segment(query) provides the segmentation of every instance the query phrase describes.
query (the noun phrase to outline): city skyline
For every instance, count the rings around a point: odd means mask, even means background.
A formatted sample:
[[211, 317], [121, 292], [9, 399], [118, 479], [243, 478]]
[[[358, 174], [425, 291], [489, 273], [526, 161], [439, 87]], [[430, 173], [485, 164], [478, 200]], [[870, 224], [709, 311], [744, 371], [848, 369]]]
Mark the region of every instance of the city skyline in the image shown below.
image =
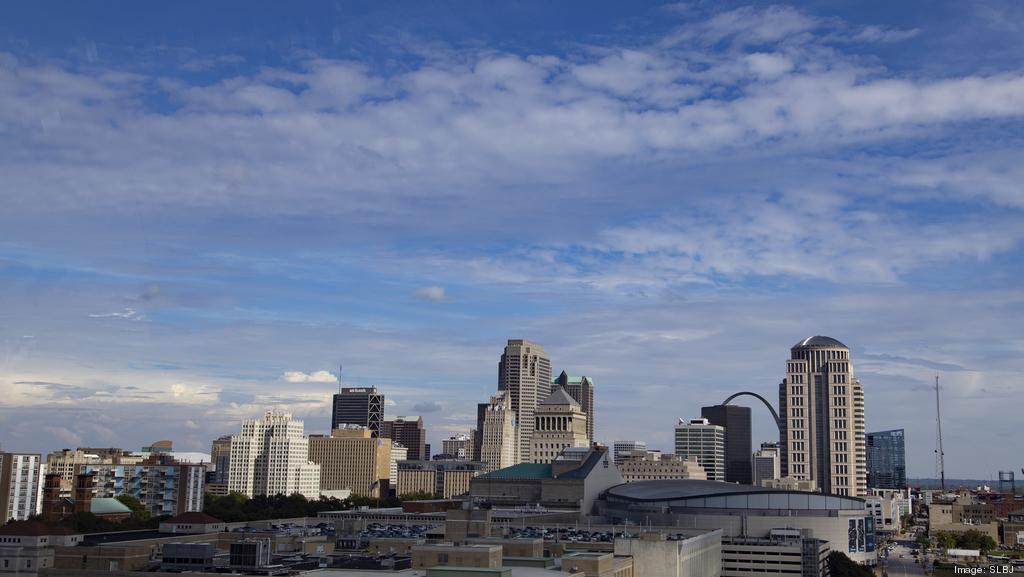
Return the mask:
[[[422, 415], [431, 445], [476, 426], [476, 407], [496, 393], [495, 364], [509, 338], [542, 343], [553, 369], [594, 379], [597, 440], [635, 439], [670, 452], [675, 422], [744, 389], [774, 400], [791, 343], [824, 334], [848, 344], [865, 391], [867, 431], [906, 430], [907, 477], [934, 477], [934, 377], [941, 377], [947, 478], [984, 478], [1023, 466], [990, 439], [1014, 435], [1015, 407], [1024, 404], [1023, 251], [1024, 48], [1019, 40], [1024, 8], [1012, 2], [851, 2], [603, 5], [528, 2], [511, 5], [427, 9], [415, 4], [284, 7], [250, 4], [146, 9], [117, 2], [100, 13], [73, 4], [57, 19], [43, 3], [15, 3], [0, 21], [0, 171], [0, 451], [37, 454], [81, 446], [137, 448], [154, 439], [173, 439], [178, 450], [207, 452], [212, 441], [272, 408], [288, 411], [312, 433], [328, 434], [338, 364], [346, 387], [379, 387], [387, 416]], [[764, 408], [741, 398], [752, 409], [753, 447], [778, 438]]]

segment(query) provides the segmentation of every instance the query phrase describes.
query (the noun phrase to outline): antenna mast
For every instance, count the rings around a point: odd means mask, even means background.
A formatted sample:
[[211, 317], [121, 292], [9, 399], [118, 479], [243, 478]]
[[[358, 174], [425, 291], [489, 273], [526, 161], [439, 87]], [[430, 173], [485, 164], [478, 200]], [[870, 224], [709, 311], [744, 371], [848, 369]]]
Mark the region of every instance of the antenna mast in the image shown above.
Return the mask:
[[342, 373], [343, 365], [339, 363], [339, 370], [337, 379], [338, 383], [338, 394], [342, 393]]
[[936, 447], [935, 451], [936, 461], [936, 471], [940, 476], [941, 488], [945, 492], [944, 452], [943, 448], [941, 419], [940, 398], [939, 377], [935, 376], [936, 421], [937, 426], [936, 433]]

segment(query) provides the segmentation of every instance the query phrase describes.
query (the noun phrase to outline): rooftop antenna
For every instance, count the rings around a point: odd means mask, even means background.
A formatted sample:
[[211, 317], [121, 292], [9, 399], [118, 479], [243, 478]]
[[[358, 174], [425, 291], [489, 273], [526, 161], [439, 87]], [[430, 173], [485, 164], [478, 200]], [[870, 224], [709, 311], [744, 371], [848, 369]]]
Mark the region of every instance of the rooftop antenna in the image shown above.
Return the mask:
[[936, 433], [936, 447], [935, 451], [936, 465], [936, 471], [940, 476], [941, 490], [945, 491], [946, 487], [945, 483], [944, 460], [944, 454], [942, 438], [940, 399], [939, 377], [936, 374], [935, 381], [936, 417], [936, 422], [937, 426]]
[[342, 393], [342, 374], [343, 364], [339, 364], [339, 370], [337, 378], [338, 384], [338, 394]]

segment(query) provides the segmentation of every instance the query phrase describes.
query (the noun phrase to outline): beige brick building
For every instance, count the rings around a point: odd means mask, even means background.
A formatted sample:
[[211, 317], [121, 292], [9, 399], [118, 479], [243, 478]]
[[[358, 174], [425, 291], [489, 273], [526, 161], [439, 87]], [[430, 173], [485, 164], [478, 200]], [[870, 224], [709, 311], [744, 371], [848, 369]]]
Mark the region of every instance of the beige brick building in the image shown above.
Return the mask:
[[537, 406], [530, 451], [532, 463], [550, 463], [564, 448], [587, 448], [590, 444], [587, 432], [587, 415], [581, 410], [581, 405], [559, 386], [547, 398]]
[[492, 471], [512, 466], [520, 462], [519, 435], [516, 419], [511, 403], [511, 394], [507, 391], [499, 391], [496, 395], [492, 396], [483, 416], [482, 425], [482, 439], [479, 460], [484, 463], [485, 471]]
[[396, 490], [398, 495], [403, 495], [420, 492], [432, 494], [440, 498], [449, 498], [467, 494], [470, 487], [470, 480], [481, 474], [483, 470], [483, 464], [478, 462], [454, 461], [403, 461], [398, 463], [397, 480]]
[[332, 430], [331, 436], [311, 436], [309, 440], [309, 459], [320, 466], [320, 490], [331, 490], [350, 489], [353, 495], [377, 497], [381, 495], [381, 490], [389, 485], [391, 458], [391, 440], [386, 438], [374, 438], [370, 429], [357, 426], [349, 426]]
[[535, 412], [540, 402], [550, 394], [552, 377], [550, 360], [542, 345], [523, 339], [509, 339], [499, 362], [498, 390], [509, 392], [509, 399], [519, 427], [519, 438], [520, 462], [531, 462], [530, 453], [535, 420]]
[[696, 456], [683, 457], [673, 454], [660, 454], [660, 452], [637, 451], [632, 455], [624, 457], [618, 468], [626, 482], [653, 480], [678, 479], [694, 479], [707, 480], [706, 470], [697, 462]]

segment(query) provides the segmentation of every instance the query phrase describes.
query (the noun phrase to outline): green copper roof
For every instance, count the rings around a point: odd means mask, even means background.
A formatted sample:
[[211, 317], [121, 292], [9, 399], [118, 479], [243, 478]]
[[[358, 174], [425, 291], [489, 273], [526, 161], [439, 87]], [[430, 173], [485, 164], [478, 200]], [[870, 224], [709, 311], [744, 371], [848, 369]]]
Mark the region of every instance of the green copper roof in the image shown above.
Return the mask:
[[93, 498], [91, 501], [90, 512], [94, 514], [110, 514], [131, 513], [131, 509], [116, 499], [114, 498]]
[[537, 463], [522, 463], [481, 475], [479, 478], [502, 479], [539, 479], [552, 478], [552, 469], [551, 464]]

